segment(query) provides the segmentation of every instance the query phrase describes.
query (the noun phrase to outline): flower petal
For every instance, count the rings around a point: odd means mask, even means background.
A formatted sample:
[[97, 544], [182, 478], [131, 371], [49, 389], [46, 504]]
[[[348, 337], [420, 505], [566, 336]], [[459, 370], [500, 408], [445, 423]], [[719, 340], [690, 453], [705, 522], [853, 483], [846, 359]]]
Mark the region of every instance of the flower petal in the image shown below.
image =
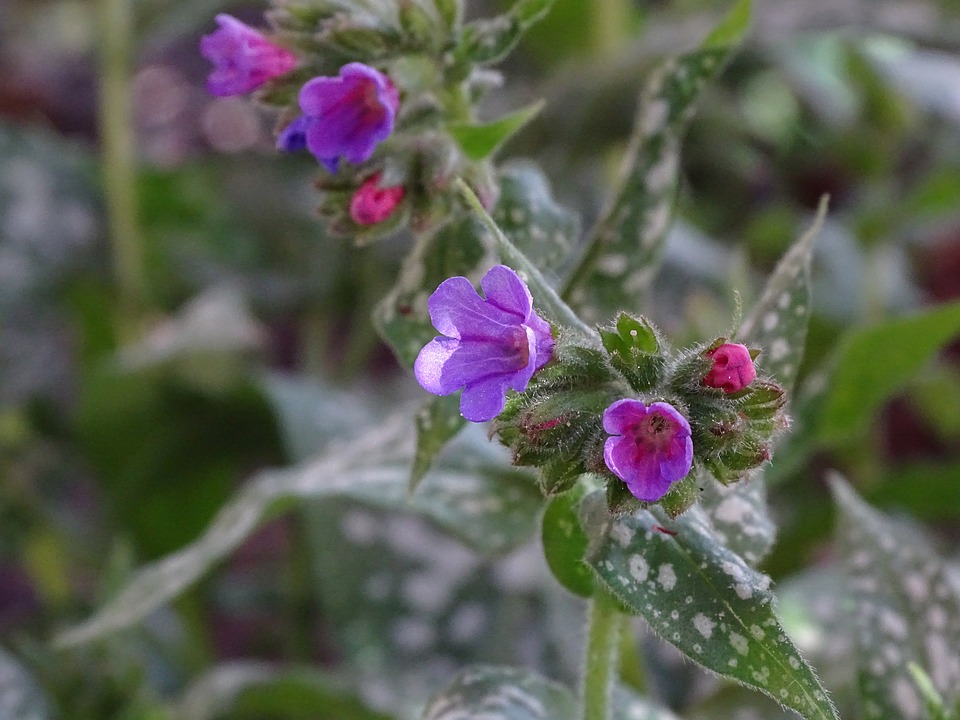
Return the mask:
[[451, 337], [481, 339], [492, 339], [501, 338], [507, 329], [518, 325], [516, 317], [482, 300], [470, 282], [463, 276], [446, 279], [428, 299], [428, 308], [433, 325], [442, 334]]
[[606, 409], [603, 416], [603, 429], [608, 433], [615, 435], [621, 435], [627, 432], [628, 428], [636, 423], [647, 414], [647, 408], [642, 401], [631, 398], [625, 398], [615, 402]]
[[692, 439], [688, 436], [681, 436], [677, 435], [671, 443], [668, 452], [661, 454], [660, 461], [660, 472], [662, 479], [670, 483], [683, 479], [689, 472], [692, 464], [693, 454], [693, 448]]
[[505, 312], [515, 315], [519, 322], [526, 320], [532, 309], [532, 296], [527, 286], [511, 268], [503, 265], [497, 265], [488, 270], [481, 281], [481, 287], [488, 302], [496, 306]]
[[676, 429], [673, 431], [682, 437], [687, 437], [691, 434], [691, 429], [688, 421], [678, 410], [668, 403], [662, 402], [654, 402], [649, 407], [647, 412], [655, 412], [669, 419]]
[[505, 407], [506, 383], [503, 376], [492, 376], [469, 385], [465, 388], [461, 397], [460, 410], [463, 417], [471, 422], [484, 422], [497, 416]]
[[450, 385], [444, 378], [444, 366], [459, 346], [459, 340], [445, 337], [438, 337], [422, 348], [414, 364], [414, 373], [420, 385], [429, 392], [438, 395], [447, 395], [461, 388], [463, 383]]
[[522, 373], [526, 368], [526, 364], [513, 345], [501, 339], [495, 340], [486, 340], [460, 339], [458, 346], [445, 363], [442, 374], [441, 382], [444, 387], [455, 386], [460, 387], [495, 376], [500, 378], [500, 382], [505, 385], [511, 381], [515, 374]]

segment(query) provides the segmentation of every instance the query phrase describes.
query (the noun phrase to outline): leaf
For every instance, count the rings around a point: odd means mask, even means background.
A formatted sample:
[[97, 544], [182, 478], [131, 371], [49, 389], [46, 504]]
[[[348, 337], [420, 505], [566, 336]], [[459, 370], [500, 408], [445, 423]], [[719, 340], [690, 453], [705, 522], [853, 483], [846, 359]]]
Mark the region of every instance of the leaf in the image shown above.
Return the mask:
[[914, 661], [908, 664], [908, 669], [923, 698], [926, 711], [931, 720], [952, 720], [951, 714], [944, 705], [943, 699], [937, 691], [930, 677]]
[[487, 720], [573, 720], [575, 716], [576, 700], [567, 688], [528, 670], [489, 666], [475, 666], [463, 671], [440, 693], [430, 702], [423, 713], [422, 720], [459, 720], [470, 717], [483, 718]]
[[544, 271], [556, 270], [562, 263], [568, 261], [579, 235], [579, 218], [575, 213], [554, 201], [547, 179], [535, 164], [521, 161], [511, 161], [499, 171], [500, 195], [491, 214], [495, 222], [516, 247], [521, 252], [537, 267]]
[[588, 539], [581, 526], [578, 515], [580, 503], [587, 491], [581, 483], [568, 492], [555, 496], [548, 502], [542, 521], [542, 542], [544, 554], [549, 568], [558, 582], [571, 592], [581, 597], [588, 598], [593, 596], [595, 585], [594, 575], [583, 560], [588, 546]]
[[[620, 518], [606, 518], [598, 526], [595, 521], [585, 528], [592, 541], [587, 561], [614, 596], [646, 619], [652, 630], [697, 663], [721, 675], [760, 691], [807, 719], [838, 720], [836, 713], [817, 676], [785, 633], [773, 608], [774, 598], [769, 589], [770, 579], [751, 568], [742, 558], [717, 543], [702, 511], [695, 507], [672, 522], [661, 510], [643, 511]], [[584, 518], [604, 518], [602, 513], [590, 513], [586, 505], [604, 502], [598, 495], [586, 498]], [[657, 526], [667, 528], [676, 535], [659, 532]]]
[[243, 542], [264, 521], [292, 504], [309, 498], [344, 497], [362, 501], [377, 507], [408, 510], [423, 515], [483, 553], [500, 553], [518, 545], [532, 534], [542, 500], [533, 480], [518, 471], [505, 468], [501, 457], [477, 460], [478, 447], [471, 453], [461, 453], [425, 478], [421, 491], [408, 500], [408, 470], [412, 457], [412, 429], [408, 416], [401, 414], [388, 418], [382, 425], [362, 431], [353, 442], [342, 444], [319, 458], [287, 470], [269, 470], [256, 474], [233, 499], [223, 506], [202, 536], [188, 546], [140, 570], [122, 591], [89, 620], [60, 634], [55, 642], [64, 647], [86, 642], [134, 624], [197, 581], [201, 576]]
[[904, 387], [936, 351], [960, 334], [960, 302], [953, 302], [911, 316], [898, 318], [848, 334], [839, 348], [834, 371], [819, 407], [818, 438], [825, 442], [835, 443], [857, 433], [869, 423], [884, 400]]
[[839, 512], [836, 535], [847, 576], [847, 587], [853, 603], [850, 614], [856, 640], [858, 677], [864, 717], [868, 720], [895, 717], [904, 720], [919, 720], [926, 717], [923, 699], [907, 666], [913, 662], [929, 675], [935, 688], [951, 707], [960, 697], [960, 597], [946, 566], [927, 541], [913, 528], [899, 523], [868, 506], [839, 476], [834, 476], [831, 485]]
[[769, 514], [766, 489], [762, 476], [756, 475], [745, 480], [725, 486], [706, 473], [702, 473], [699, 486], [704, 489], [700, 494], [700, 506], [709, 521], [714, 535], [719, 543], [741, 557], [753, 567], [757, 567], [773, 547], [776, 536], [776, 526]]
[[434, 460], [443, 448], [465, 426], [466, 421], [459, 412], [459, 393], [447, 396], [434, 396], [429, 398], [418, 411], [415, 418], [417, 434], [416, 448], [409, 483], [409, 492], [413, 493], [429, 470]]
[[541, 100], [490, 123], [480, 124], [460, 123], [448, 125], [447, 129], [468, 159], [478, 162], [488, 158], [514, 135], [539, 114], [545, 103]]
[[719, 73], [748, 28], [751, 0], [740, 0], [720, 27], [699, 49], [665, 63], [652, 76], [643, 91], [629, 146], [621, 167], [618, 184], [587, 239], [587, 249], [580, 264], [568, 281], [562, 295], [591, 322], [601, 321], [617, 310], [639, 310], [658, 268], [665, 238], [671, 219], [678, 177], [681, 139], [704, 89]]
[[756, 364], [772, 376], [788, 391], [792, 389], [803, 354], [811, 308], [811, 263], [814, 244], [827, 212], [827, 196], [821, 199], [814, 223], [797, 241], [780, 261], [769, 278], [760, 298], [736, 334], [738, 341], [762, 350]]
[[45, 720], [51, 716], [46, 699], [35, 681], [16, 658], [4, 650], [0, 648], [0, 716], [6, 720]]
[[484, 271], [493, 264], [488, 253], [489, 241], [483, 223], [476, 217], [466, 216], [448, 223], [432, 234], [419, 236], [413, 250], [404, 262], [396, 285], [375, 309], [373, 319], [379, 333], [391, 347], [402, 365], [411, 369], [420, 350], [437, 335], [427, 313], [427, 299], [443, 281], [452, 276], [465, 276], [476, 284]]
[[280, 667], [263, 662], [237, 661], [216, 666], [191, 684], [172, 710], [171, 717], [181, 720], [218, 720], [228, 714], [231, 719], [244, 718], [282, 717], [286, 720], [388, 720], [393, 716], [372, 710], [344, 683], [313, 667]]
[[469, 62], [481, 65], [495, 64], [505, 58], [516, 46], [524, 34], [548, 13], [555, 0], [517, 0], [508, 13], [492, 19], [474, 21], [464, 26], [456, 53], [460, 63]]

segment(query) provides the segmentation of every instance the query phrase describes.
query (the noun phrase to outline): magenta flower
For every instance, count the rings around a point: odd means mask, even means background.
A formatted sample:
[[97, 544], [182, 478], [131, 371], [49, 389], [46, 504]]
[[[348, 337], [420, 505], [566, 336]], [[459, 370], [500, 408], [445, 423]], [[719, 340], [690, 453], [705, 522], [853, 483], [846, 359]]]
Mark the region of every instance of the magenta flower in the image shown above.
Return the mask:
[[693, 447], [689, 422], [671, 405], [664, 402], [655, 402], [648, 406], [636, 399], [620, 399], [606, 409], [603, 416], [603, 429], [611, 435], [604, 443], [604, 460], [607, 467], [618, 477], [625, 481], [631, 493], [641, 501], [656, 502], [667, 493], [671, 484], [685, 477], [690, 471], [693, 455]]
[[260, 32], [227, 14], [218, 14], [215, 19], [220, 27], [214, 33], [202, 37], [200, 43], [201, 54], [216, 65], [207, 80], [208, 91], [215, 96], [230, 96], [244, 94], [254, 90], [273, 78], [285, 74], [293, 69], [297, 62], [296, 56], [291, 52], [268, 41]]
[[484, 422], [497, 416], [503, 410], [508, 387], [520, 392], [525, 390], [533, 374], [550, 360], [554, 343], [550, 324], [535, 313], [529, 288], [512, 269], [500, 264], [490, 269], [480, 281], [485, 296], [483, 300], [466, 277], [453, 277], [443, 282], [429, 298], [428, 307], [433, 326], [443, 334], [428, 343], [419, 353], [414, 368], [417, 380], [424, 389], [436, 395], [448, 395], [463, 387], [460, 405], [461, 415], [471, 422]]
[[393, 130], [395, 116], [399, 106], [398, 92], [389, 79], [377, 70], [362, 63], [350, 63], [341, 67], [338, 77], [316, 77], [306, 83], [299, 93], [299, 104], [303, 114], [281, 133], [277, 145], [280, 150], [293, 151], [306, 147], [330, 172], [336, 172], [341, 157], [351, 163], [362, 163], [371, 157], [377, 144], [387, 138]]
[[367, 178], [352, 196], [349, 207], [350, 216], [354, 222], [360, 225], [371, 225], [381, 223], [392, 215], [394, 211], [404, 198], [405, 190], [403, 186], [394, 186], [383, 188], [379, 187], [380, 173]]
[[706, 357], [713, 358], [714, 364], [703, 380], [703, 384], [710, 387], [719, 388], [728, 394], [738, 392], [751, 383], [755, 378], [757, 373], [750, 352], [744, 345], [735, 343], [725, 343], [705, 353]]

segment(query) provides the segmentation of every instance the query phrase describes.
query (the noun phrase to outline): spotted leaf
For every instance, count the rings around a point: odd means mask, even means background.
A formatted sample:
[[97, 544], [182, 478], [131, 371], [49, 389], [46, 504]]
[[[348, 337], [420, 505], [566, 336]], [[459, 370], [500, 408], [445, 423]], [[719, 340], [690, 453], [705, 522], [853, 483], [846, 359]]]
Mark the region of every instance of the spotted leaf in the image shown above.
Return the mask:
[[855, 638], [858, 682], [864, 719], [871, 720], [895, 718], [902, 720], [921, 720], [925, 718], [924, 697], [908, 667], [914, 662], [930, 679], [934, 688], [951, 708], [960, 698], [960, 595], [946, 567], [925, 538], [915, 528], [901, 524], [868, 506], [840, 477], [833, 477], [831, 485], [839, 511], [837, 541], [847, 576], [846, 586], [853, 601], [850, 617]]
[[774, 610], [769, 578], [750, 567], [741, 557], [717, 543], [704, 512], [696, 507], [672, 521], [661, 510], [641, 511], [629, 516], [605, 519], [587, 508], [591, 500], [602, 504], [603, 497], [589, 497], [585, 502], [584, 523], [593, 543], [586, 559], [605, 586], [629, 608], [646, 619], [652, 630], [693, 660], [712, 671], [764, 693], [808, 720], [838, 720], [837, 714], [817, 676], [787, 636]]

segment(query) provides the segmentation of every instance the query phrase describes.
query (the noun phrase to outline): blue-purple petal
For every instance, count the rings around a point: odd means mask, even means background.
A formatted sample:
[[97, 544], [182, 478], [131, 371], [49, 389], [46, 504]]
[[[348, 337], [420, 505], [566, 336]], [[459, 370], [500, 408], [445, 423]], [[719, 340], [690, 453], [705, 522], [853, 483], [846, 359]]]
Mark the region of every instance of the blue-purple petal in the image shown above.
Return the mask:
[[612, 435], [621, 435], [627, 432], [628, 428], [640, 420], [646, 413], [646, 406], [642, 401], [631, 398], [627, 398], [616, 401], [605, 410], [603, 417], [603, 430]]
[[453, 277], [443, 282], [428, 300], [428, 308], [433, 325], [439, 332], [450, 337], [456, 337], [480, 339], [497, 339], [502, 338], [506, 330], [519, 325], [516, 317], [482, 300], [470, 282], [465, 277]]
[[516, 316], [518, 322], [524, 322], [532, 312], [532, 297], [526, 285], [512, 269], [502, 265], [498, 265], [491, 268], [484, 276], [481, 281], [481, 286], [487, 302], [508, 313]]
[[463, 384], [450, 385], [445, 383], [443, 373], [445, 364], [458, 348], [460, 342], [455, 339], [444, 337], [438, 337], [422, 348], [414, 364], [414, 373], [420, 385], [429, 392], [438, 395], [447, 395], [461, 388]]
[[504, 376], [495, 375], [476, 382], [466, 386], [461, 397], [460, 410], [463, 417], [471, 422], [484, 422], [492, 419], [501, 413], [505, 405], [506, 390]]

